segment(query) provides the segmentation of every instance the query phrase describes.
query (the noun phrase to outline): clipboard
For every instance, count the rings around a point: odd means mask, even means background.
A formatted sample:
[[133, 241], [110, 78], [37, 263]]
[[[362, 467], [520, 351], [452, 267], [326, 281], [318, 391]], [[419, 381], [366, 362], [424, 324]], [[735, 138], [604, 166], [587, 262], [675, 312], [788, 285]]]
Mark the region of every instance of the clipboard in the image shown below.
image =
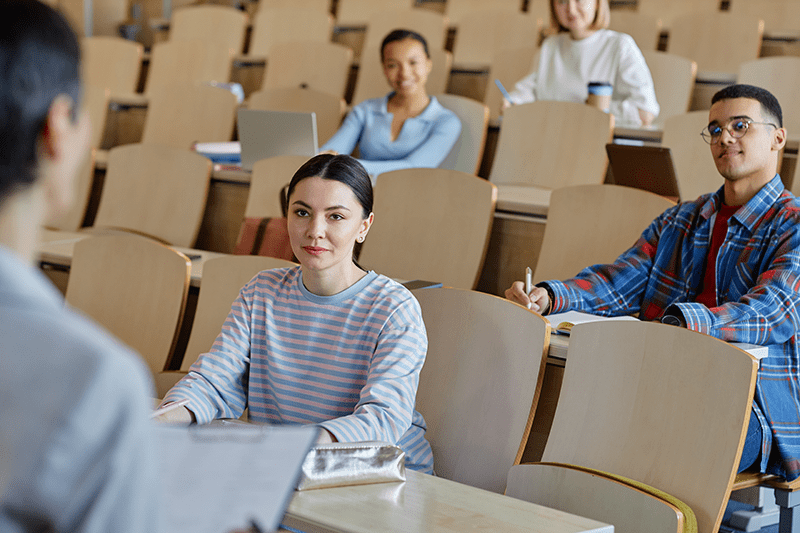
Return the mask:
[[157, 444], [163, 458], [160, 466], [163, 494], [162, 530], [174, 533], [215, 533], [247, 529], [252, 525], [263, 531], [277, 531], [299, 480], [304, 459], [317, 438], [319, 429], [314, 426], [273, 426], [250, 424], [233, 424], [180, 427], [161, 424], [156, 427]]

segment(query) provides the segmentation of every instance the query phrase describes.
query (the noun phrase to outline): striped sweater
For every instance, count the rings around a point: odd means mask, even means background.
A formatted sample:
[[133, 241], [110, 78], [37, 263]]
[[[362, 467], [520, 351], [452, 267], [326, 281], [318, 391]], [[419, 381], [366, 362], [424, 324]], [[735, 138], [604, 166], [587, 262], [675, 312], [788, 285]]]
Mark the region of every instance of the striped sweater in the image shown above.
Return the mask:
[[210, 352], [201, 355], [185, 377], [166, 394], [165, 401], [189, 398], [189, 406], [200, 424], [219, 418], [238, 418], [247, 407], [251, 421], [273, 424], [319, 424], [342, 442], [380, 440], [397, 444], [405, 451], [407, 467], [429, 473], [433, 470], [432, 452], [425, 438], [425, 421], [414, 408], [419, 376], [427, 350], [427, 338], [418, 303], [407, 289], [387, 277], [370, 272], [354, 285], [334, 296], [317, 296], [304, 288], [300, 266], [264, 271], [255, 276], [240, 292]]

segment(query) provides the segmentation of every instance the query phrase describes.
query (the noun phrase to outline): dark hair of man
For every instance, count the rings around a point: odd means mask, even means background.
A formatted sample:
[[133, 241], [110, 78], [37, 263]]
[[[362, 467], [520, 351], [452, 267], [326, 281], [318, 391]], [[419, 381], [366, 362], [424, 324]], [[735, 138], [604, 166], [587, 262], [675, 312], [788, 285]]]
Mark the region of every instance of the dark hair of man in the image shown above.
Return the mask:
[[361, 164], [353, 157], [345, 155], [320, 154], [310, 159], [297, 170], [291, 180], [287, 192], [287, 200], [290, 199], [297, 184], [304, 179], [312, 177], [319, 177], [323, 179], [337, 181], [346, 185], [351, 189], [362, 208], [363, 214], [362, 218], [366, 219], [372, 211], [373, 205], [373, 188], [368, 173]]
[[430, 60], [430, 55], [427, 43], [423, 36], [416, 32], [405, 29], [395, 29], [386, 36], [382, 42], [381, 47], [381, 59], [383, 62], [384, 56], [384, 51], [387, 45], [393, 42], [400, 41], [407, 39], [417, 40], [423, 47], [426, 57]]
[[3, 0], [0, 4], [0, 102], [0, 202], [13, 193], [31, 185], [36, 181], [38, 161], [37, 152], [39, 138], [46, 123], [50, 105], [59, 94], [66, 94], [73, 99], [73, 115], [77, 110], [80, 100], [80, 49], [76, 36], [63, 16], [52, 8], [36, 0]]
[[782, 110], [778, 101], [774, 95], [768, 91], [762, 88], [745, 84], [736, 84], [723, 88], [712, 96], [712, 105], [717, 102], [723, 100], [739, 98], [747, 98], [756, 100], [761, 104], [762, 112], [766, 121], [771, 121], [776, 123], [778, 127], [783, 127], [782, 120]]

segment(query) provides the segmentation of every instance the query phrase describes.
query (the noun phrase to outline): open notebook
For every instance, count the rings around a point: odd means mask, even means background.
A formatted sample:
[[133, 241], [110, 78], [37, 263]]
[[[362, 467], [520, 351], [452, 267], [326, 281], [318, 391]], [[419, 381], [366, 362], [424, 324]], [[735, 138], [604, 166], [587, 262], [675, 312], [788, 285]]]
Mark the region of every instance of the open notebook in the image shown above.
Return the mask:
[[318, 428], [311, 426], [272, 426], [249, 424], [226, 424], [202, 426], [178, 427], [164, 424], [156, 426], [158, 449], [163, 451], [161, 469], [164, 509], [162, 520], [163, 530], [173, 533], [216, 533], [248, 529], [255, 525], [262, 531], [277, 531], [297, 485], [304, 459], [317, 437]]

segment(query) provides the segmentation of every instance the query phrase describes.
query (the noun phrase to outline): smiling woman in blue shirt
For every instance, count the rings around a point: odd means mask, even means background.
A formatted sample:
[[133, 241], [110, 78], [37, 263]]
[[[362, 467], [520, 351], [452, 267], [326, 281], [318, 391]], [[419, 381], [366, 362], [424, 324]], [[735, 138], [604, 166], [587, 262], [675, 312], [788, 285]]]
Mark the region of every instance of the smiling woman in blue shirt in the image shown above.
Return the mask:
[[359, 150], [359, 161], [373, 178], [379, 174], [393, 170], [409, 168], [436, 168], [442, 163], [459, 137], [461, 130], [461, 123], [455, 114], [441, 105], [435, 97], [427, 95], [426, 82], [432, 66], [426, 41], [422, 36], [412, 31], [399, 29], [389, 33], [382, 42], [381, 57], [384, 73], [392, 91], [384, 97], [364, 101], [353, 108], [336, 134], [321, 148], [321, 152], [349, 154], [358, 146]]

